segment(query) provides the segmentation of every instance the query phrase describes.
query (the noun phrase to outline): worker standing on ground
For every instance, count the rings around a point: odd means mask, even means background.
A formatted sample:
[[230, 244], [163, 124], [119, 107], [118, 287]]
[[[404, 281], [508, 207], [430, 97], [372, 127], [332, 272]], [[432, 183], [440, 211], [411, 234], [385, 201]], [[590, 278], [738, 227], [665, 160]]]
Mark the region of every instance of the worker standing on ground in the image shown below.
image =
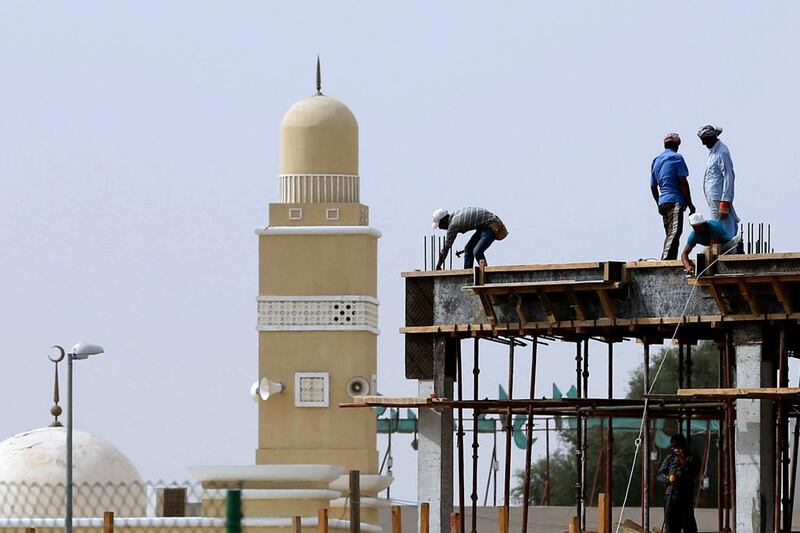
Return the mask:
[[693, 274], [695, 269], [694, 262], [690, 259], [689, 255], [697, 244], [705, 246], [710, 246], [713, 244], [722, 244], [721, 253], [727, 253], [733, 248], [737, 247], [739, 240], [736, 235], [729, 233], [726, 227], [721, 221], [711, 220], [706, 220], [704, 216], [698, 212], [689, 216], [689, 222], [693, 229], [689, 236], [681, 257], [685, 270], [687, 274]]
[[682, 434], [672, 435], [670, 442], [671, 452], [664, 460], [658, 472], [657, 478], [666, 484], [664, 516], [664, 533], [697, 533], [697, 526], [693, 506], [695, 481], [699, 469], [696, 460], [689, 452], [686, 440]]
[[436, 269], [440, 270], [459, 233], [464, 233], [475, 230], [475, 232], [466, 244], [464, 251], [464, 268], [469, 269], [473, 267], [474, 259], [480, 261], [485, 259], [484, 253], [495, 240], [502, 240], [507, 236], [508, 232], [500, 218], [486, 209], [475, 207], [466, 207], [451, 213], [444, 209], [437, 209], [433, 214], [433, 228], [447, 230], [444, 246], [440, 251]]
[[710, 149], [703, 182], [705, 196], [713, 219], [721, 222], [725, 227], [727, 232], [732, 235], [738, 234], [738, 225], [739, 219], [733, 206], [735, 173], [730, 153], [726, 145], [718, 139], [723, 129], [710, 125], [705, 125], [698, 131], [698, 135], [703, 145]]
[[651, 165], [651, 192], [661, 214], [666, 235], [662, 253], [662, 260], [677, 260], [680, 238], [683, 228], [683, 215], [687, 206], [691, 215], [695, 212], [695, 207], [692, 201], [688, 181], [688, 169], [682, 155], [678, 154], [681, 139], [677, 133], [670, 133], [664, 139], [664, 151], [655, 158]]

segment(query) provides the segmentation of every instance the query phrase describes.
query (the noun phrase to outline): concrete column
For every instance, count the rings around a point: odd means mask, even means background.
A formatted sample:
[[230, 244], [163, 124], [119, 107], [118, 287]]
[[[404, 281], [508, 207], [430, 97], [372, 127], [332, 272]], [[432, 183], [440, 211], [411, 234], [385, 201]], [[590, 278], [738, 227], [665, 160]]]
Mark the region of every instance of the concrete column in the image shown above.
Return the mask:
[[[418, 430], [418, 504], [427, 502], [430, 506], [430, 532], [447, 531], [453, 506], [454, 491], [453, 486], [453, 410], [438, 411], [431, 409], [419, 409]], [[429, 397], [432, 392], [441, 398], [452, 398], [454, 380], [446, 365], [448, 340], [443, 337], [434, 339], [434, 380], [418, 380], [419, 397]]]
[[[771, 529], [773, 519], [775, 424], [771, 402], [766, 400], [747, 400], [739, 399], [736, 404], [735, 449], [735, 477], [736, 487], [735, 520], [737, 533], [765, 533]], [[773, 360], [765, 353], [761, 327], [743, 326], [734, 331], [736, 383], [737, 388], [775, 387], [775, 372]]]

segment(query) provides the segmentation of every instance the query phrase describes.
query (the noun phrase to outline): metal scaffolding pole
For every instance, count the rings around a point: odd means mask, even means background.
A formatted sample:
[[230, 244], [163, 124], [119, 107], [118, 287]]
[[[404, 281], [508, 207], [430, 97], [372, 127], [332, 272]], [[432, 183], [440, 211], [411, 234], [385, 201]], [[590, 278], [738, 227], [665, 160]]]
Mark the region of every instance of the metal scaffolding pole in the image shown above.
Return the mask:
[[[650, 532], [650, 504], [649, 500], [650, 486], [650, 423], [648, 409], [648, 403], [645, 402], [643, 417], [643, 436], [642, 471], [642, 522], [644, 531]], [[649, 394], [650, 384], [650, 374], [649, 370], [650, 360], [650, 349], [649, 342], [645, 339], [643, 353], [643, 363], [644, 369], [643, 378], [643, 384], [644, 394]]]
[[[510, 505], [511, 461], [511, 451], [512, 429], [513, 420], [512, 419], [512, 407], [507, 408], [505, 433], [506, 431], [505, 452], [504, 487], [504, 513], [506, 531], [508, 528]], [[514, 354], [514, 350], [516, 343], [513, 337], [510, 337], [509, 350], [508, 381], [508, 400], [513, 399]]]
[[[530, 407], [527, 414], [525, 474], [523, 492], [522, 525], [522, 532], [526, 533], [528, 526], [528, 518], [530, 502], [530, 485], [531, 471], [532, 439], [533, 417], [532, 410]], [[535, 384], [536, 376], [537, 356], [538, 338], [534, 335], [532, 344], [530, 385], [529, 398], [534, 400], [535, 394]]]
[[[471, 533], [477, 533], [477, 513], [478, 491], [478, 470], [479, 434], [477, 430], [479, 422], [479, 411], [473, 408], [473, 423], [472, 460], [472, 487], [471, 500], [472, 504], [471, 515]], [[475, 336], [473, 351], [473, 399], [478, 401], [479, 385], [479, 376], [480, 372], [479, 363], [479, 338]]]

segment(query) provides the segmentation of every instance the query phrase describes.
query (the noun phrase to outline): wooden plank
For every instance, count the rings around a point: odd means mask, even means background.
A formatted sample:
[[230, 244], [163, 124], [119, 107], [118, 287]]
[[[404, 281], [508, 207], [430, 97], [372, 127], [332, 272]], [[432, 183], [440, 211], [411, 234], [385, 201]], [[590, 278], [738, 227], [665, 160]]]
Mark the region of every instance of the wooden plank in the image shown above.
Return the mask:
[[688, 389], [680, 389], [676, 392], [678, 396], [727, 396], [732, 397], [741, 396], [764, 395], [785, 396], [800, 395], [800, 387], [769, 387], [767, 388], [712, 388], [702, 389], [698, 388]]
[[450, 518], [450, 533], [462, 533], [461, 524], [461, 518], [459, 512], [452, 512]]
[[506, 516], [505, 507], [501, 506], [498, 509], [498, 531], [501, 533], [508, 533], [509, 529], [509, 525], [508, 516]]
[[378, 406], [383, 405], [426, 405], [428, 402], [428, 398], [418, 397], [394, 397], [371, 395], [365, 396], [355, 396], [353, 399], [353, 403]]
[[292, 533], [302, 533], [302, 529], [301, 518], [300, 516], [294, 516], [292, 519]]
[[738, 286], [744, 298], [747, 302], [750, 308], [753, 315], [761, 315], [760, 308], [756, 299], [750, 291], [746, 281], [741, 278], [738, 282]]
[[423, 502], [420, 506], [420, 519], [419, 523], [420, 525], [420, 529], [419, 533], [430, 533], [429, 528], [430, 504], [427, 502]]
[[740, 280], [744, 280], [750, 283], [770, 283], [776, 278], [783, 282], [800, 282], [800, 273], [782, 273], [770, 272], [772, 273], [758, 274], [743, 273], [739, 274], [717, 274], [713, 276], [709, 276], [700, 278], [690, 278], [689, 283], [694, 283], [700, 285], [704, 285], [712, 282], [720, 284], [737, 284]]
[[622, 282], [612, 282], [601, 280], [559, 280], [555, 281], [525, 282], [494, 283], [490, 283], [482, 285], [468, 285], [463, 288], [477, 294], [485, 293], [496, 294], [535, 292], [542, 290], [550, 292], [554, 292], [571, 290], [576, 291], [590, 291], [597, 290], [598, 287], [611, 290], [621, 288]]
[[392, 533], [402, 533], [402, 510], [401, 506], [391, 506], [391, 527]]
[[709, 291], [714, 299], [718, 308], [720, 312], [723, 316], [728, 314], [727, 306], [716, 284], [712, 281], [708, 286]]
[[611, 523], [611, 513], [610, 502], [607, 498], [605, 493], [598, 493], [598, 516], [597, 520], [598, 528], [598, 533], [611, 533], [609, 527]]
[[752, 262], [763, 261], [786, 260], [791, 259], [800, 260], [800, 253], [794, 252], [788, 252], [786, 253], [752, 254], [740, 254], [723, 256], [719, 258], [719, 262]]
[[598, 269], [602, 266], [600, 262], [588, 262], [584, 263], [556, 263], [533, 265], [516, 265], [498, 266], [486, 267], [487, 272], [509, 272], [532, 271], [572, 270]]
[[419, 270], [403, 272], [401, 274], [401, 278], [413, 278], [436, 277], [461, 276], [471, 276], [473, 271], [470, 269], [451, 269], [449, 270]]
[[784, 310], [787, 314], [793, 314], [793, 308], [791, 299], [785, 291], [783, 286], [779, 278], [773, 278], [771, 281], [772, 288], [777, 298], [783, 306]]
[[571, 516], [568, 526], [568, 533], [580, 533], [580, 522], [579, 517], [575, 516], [573, 516], [572, 518]]
[[318, 510], [318, 516], [317, 533], [328, 533], [329, 529], [329, 512], [327, 508], [323, 508]]
[[671, 268], [683, 266], [681, 260], [659, 260], [655, 261], [631, 261], [625, 263], [625, 269], [662, 268], [668, 267]]

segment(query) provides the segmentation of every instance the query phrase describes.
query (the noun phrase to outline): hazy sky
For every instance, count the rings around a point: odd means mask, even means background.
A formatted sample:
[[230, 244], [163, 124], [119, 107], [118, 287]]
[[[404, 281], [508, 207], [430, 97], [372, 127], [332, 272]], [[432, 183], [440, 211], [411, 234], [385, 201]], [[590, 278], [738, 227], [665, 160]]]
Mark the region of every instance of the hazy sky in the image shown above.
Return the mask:
[[[512, 234], [488, 252], [492, 265], [658, 257], [664, 233], [649, 191], [649, 165], [667, 131], [680, 132], [697, 206], [704, 205], [699, 181], [707, 153], [693, 134], [706, 122], [721, 125], [736, 166], [736, 209], [745, 220], [771, 222], [777, 251], [800, 249], [795, 223], [800, 155], [795, 145], [800, 87], [797, 59], [800, 4], [793, 2], [636, 2], [402, 2], [56, 2], [0, 2], [0, 317], [3, 335], [0, 438], [49, 423], [52, 365], [46, 360], [50, 344], [103, 343], [108, 354], [79, 364], [76, 373], [76, 426], [112, 441], [132, 458], [146, 479], [187, 479], [186, 464], [252, 464], [256, 442], [256, 407], [247, 392], [257, 375], [257, 239], [252, 230], [267, 223], [267, 204], [278, 199], [278, 125], [291, 103], [313, 92], [315, 54], [322, 55], [324, 91], [350, 106], [360, 123], [362, 200], [371, 207], [371, 223], [384, 232], [379, 244], [380, 341], [379, 388], [385, 394], [413, 394], [417, 385], [402, 377], [404, 297], [400, 272], [422, 266], [422, 241], [434, 208], [482, 205], [502, 216]], [[565, 389], [574, 381], [573, 346], [545, 347], [539, 381], [547, 392], [553, 381]], [[415, 460], [405, 436], [396, 444], [395, 469], [401, 471], [393, 496], [415, 498]], [[624, 392], [628, 372], [640, 359], [637, 345], [627, 342], [616, 359], [617, 392]], [[590, 390], [603, 391], [605, 357], [596, 349]], [[499, 364], [485, 367], [485, 383], [504, 381], [505, 350], [497, 350]]]

